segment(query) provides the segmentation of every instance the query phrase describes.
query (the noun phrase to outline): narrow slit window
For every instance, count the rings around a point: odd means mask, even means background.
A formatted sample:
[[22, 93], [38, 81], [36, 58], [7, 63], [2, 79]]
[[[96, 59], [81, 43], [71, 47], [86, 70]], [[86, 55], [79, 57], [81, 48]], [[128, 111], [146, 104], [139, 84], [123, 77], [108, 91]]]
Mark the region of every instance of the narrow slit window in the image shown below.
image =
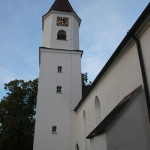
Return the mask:
[[57, 126], [52, 126], [52, 131], [53, 135], [55, 133], [57, 133]]
[[57, 86], [56, 92], [58, 93], [62, 93], [62, 87], [61, 86]]
[[58, 66], [58, 73], [62, 73], [62, 66]]

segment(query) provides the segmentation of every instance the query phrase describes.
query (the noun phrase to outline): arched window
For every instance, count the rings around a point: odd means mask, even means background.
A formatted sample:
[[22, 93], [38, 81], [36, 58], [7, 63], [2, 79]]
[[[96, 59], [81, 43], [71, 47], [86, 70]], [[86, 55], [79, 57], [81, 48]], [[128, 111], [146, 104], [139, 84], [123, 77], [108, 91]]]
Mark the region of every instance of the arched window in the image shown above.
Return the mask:
[[83, 121], [84, 131], [84, 135], [86, 138], [87, 134], [87, 129], [86, 116], [85, 110], [84, 109], [83, 116]]
[[98, 125], [100, 123], [101, 119], [101, 110], [100, 101], [97, 95], [95, 98], [95, 117], [96, 125]]
[[66, 31], [62, 30], [59, 30], [57, 34], [57, 39], [62, 40], [66, 40]]
[[87, 136], [87, 126], [86, 113], [84, 109], [83, 116], [83, 122], [84, 130], [85, 144], [85, 150], [90, 150], [90, 141], [86, 138]]
[[79, 146], [76, 142], [75, 150], [79, 150]]

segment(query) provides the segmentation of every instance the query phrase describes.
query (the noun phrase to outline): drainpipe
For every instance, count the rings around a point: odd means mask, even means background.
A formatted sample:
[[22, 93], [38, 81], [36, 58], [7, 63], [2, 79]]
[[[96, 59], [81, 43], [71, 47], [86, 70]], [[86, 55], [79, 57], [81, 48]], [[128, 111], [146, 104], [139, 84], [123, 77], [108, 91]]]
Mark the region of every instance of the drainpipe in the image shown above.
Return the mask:
[[150, 123], [150, 100], [149, 89], [147, 80], [146, 73], [145, 69], [144, 62], [142, 54], [141, 44], [139, 40], [135, 35], [131, 33], [131, 35], [133, 38], [136, 44], [139, 58], [140, 64], [142, 75], [143, 83], [144, 85], [144, 89], [146, 100], [148, 112], [149, 120]]

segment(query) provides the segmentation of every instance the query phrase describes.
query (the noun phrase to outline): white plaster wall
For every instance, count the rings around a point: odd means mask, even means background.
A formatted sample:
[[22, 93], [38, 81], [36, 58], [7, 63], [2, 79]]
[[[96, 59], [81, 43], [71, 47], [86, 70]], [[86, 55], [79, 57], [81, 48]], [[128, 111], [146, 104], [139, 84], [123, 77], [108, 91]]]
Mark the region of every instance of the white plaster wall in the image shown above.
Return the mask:
[[52, 15], [48, 15], [47, 18], [44, 19], [43, 35], [42, 46], [45, 47], [50, 48], [51, 34], [52, 29], [51, 31], [52, 25]]
[[79, 48], [79, 24], [78, 20], [74, 17], [73, 22], [73, 42], [74, 40], [73, 44], [73, 48], [74, 50], [78, 50]]
[[148, 82], [149, 88], [150, 91], [150, 25], [148, 28], [140, 38], [141, 45], [143, 57], [144, 59], [145, 68]]
[[107, 143], [106, 138], [106, 134], [102, 134], [101, 136], [96, 137], [92, 139], [91, 140], [91, 150], [102, 150], [100, 149], [104, 150], [107, 150], [107, 145], [106, 147]]
[[111, 125], [107, 130], [107, 136], [108, 150], [149, 150], [150, 148], [150, 132], [148, 116], [145, 98], [143, 88], [136, 96], [134, 99], [130, 100], [130, 101], [114, 120], [114, 121]]
[[[79, 22], [73, 13], [57, 12], [59, 11], [55, 12], [52, 11], [52, 12], [48, 14], [46, 18], [44, 20], [43, 40], [42, 45], [43, 47], [59, 49], [77, 50], [79, 49]], [[65, 17], [69, 18], [69, 25], [68, 27], [62, 26], [57, 26], [57, 17]], [[57, 32], [62, 29], [66, 31], [67, 35], [67, 36], [66, 40], [57, 40]]]
[[101, 105], [102, 105], [101, 109], [102, 113], [102, 117], [106, 117], [111, 110], [129, 93], [134, 89], [143, 83], [142, 80], [141, 72], [139, 62], [138, 55], [136, 47], [136, 45], [132, 45], [129, 50], [126, 50], [126, 52], [122, 54], [110, 69], [105, 75], [105, 76], [101, 82], [96, 89], [100, 96]]
[[[98, 83], [94, 88], [92, 92], [87, 97], [84, 102], [78, 110], [78, 114], [77, 118], [79, 123], [78, 126], [83, 126], [81, 120], [83, 111], [85, 110], [87, 112], [87, 116], [88, 132], [89, 133], [94, 129], [96, 124], [95, 119], [94, 106], [95, 96], [97, 95], [99, 98], [101, 106], [101, 115], [103, 120], [110, 112], [123, 98], [137, 87], [142, 84], [142, 79], [141, 72], [139, 64], [138, 56], [137, 52], [136, 45], [131, 45], [133, 46], [128, 47], [128, 50], [120, 55], [116, 60], [112, 66], [110, 68], [105, 74], [104, 76]], [[81, 140], [80, 147], [84, 147], [83, 143], [83, 139], [79, 138]], [[82, 132], [78, 135], [83, 138]], [[103, 140], [106, 140], [105, 136], [104, 138], [103, 136]], [[95, 145], [91, 145], [92, 148]], [[107, 147], [105, 144], [105, 148]], [[103, 144], [102, 147], [104, 146]]]
[[76, 128], [78, 129], [77, 132], [77, 141], [79, 145], [79, 149], [81, 150], [85, 150], [85, 143], [84, 130], [83, 115], [83, 111], [82, 114], [77, 112], [77, 124]]
[[[77, 113], [78, 132], [78, 136], [79, 146], [81, 150], [85, 150], [85, 139], [84, 134], [83, 130], [84, 132], [83, 117], [83, 112], [85, 109], [86, 113], [87, 129], [87, 137], [89, 133], [96, 127], [95, 112], [94, 107], [95, 97], [96, 93], [93, 94], [89, 95], [88, 99], [79, 109]], [[91, 149], [91, 150], [102, 149], [106, 150], [107, 148], [106, 141], [106, 137], [105, 132], [101, 138], [100, 137], [98, 144], [97, 141], [98, 141], [97, 138], [95, 142], [95, 140], [93, 140], [90, 142], [89, 142]]]
[[[73, 131], [72, 129], [72, 125], [76, 126], [75, 125], [76, 116], [75, 112], [71, 111], [72, 109], [72, 104], [76, 104], [74, 102], [79, 100], [77, 99], [81, 99], [81, 66], [80, 62], [81, 56], [81, 52], [67, 51], [49, 50], [42, 48], [41, 51], [41, 57], [40, 72], [39, 79], [38, 94], [37, 107], [36, 118], [35, 133], [34, 146], [34, 150], [47, 150], [52, 149], [50, 150], [62, 149], [69, 150], [73, 147], [75, 147], [76, 141], [76, 130], [75, 126]], [[62, 86], [62, 94], [56, 94], [56, 86]], [[58, 134], [52, 134], [52, 126], [56, 125], [58, 129]], [[57, 67], [62, 65], [62, 73], [57, 73]]]

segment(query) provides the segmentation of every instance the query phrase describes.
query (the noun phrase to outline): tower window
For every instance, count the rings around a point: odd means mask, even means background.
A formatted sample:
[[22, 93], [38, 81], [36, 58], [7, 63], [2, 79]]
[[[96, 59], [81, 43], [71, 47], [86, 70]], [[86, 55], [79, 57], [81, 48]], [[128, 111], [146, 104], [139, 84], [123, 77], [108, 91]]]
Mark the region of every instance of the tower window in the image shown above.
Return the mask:
[[62, 87], [61, 86], [57, 86], [56, 92], [58, 93], [62, 93]]
[[58, 73], [62, 73], [62, 66], [58, 66]]
[[59, 30], [57, 34], [57, 39], [62, 40], [66, 40], [66, 31], [62, 30]]
[[52, 126], [52, 133], [55, 134], [57, 133], [57, 126]]
[[79, 150], [79, 145], [77, 144], [76, 143], [75, 150]]

